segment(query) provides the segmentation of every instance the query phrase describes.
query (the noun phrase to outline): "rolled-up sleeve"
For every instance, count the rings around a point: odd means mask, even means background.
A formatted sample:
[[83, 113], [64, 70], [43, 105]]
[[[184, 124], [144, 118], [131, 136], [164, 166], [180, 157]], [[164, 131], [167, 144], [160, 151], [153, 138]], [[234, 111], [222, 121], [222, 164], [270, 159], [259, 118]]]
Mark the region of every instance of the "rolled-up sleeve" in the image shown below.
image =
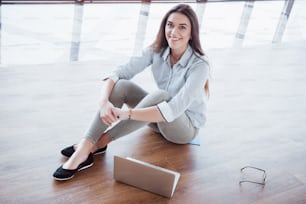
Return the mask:
[[170, 122], [174, 120], [175, 119], [175, 115], [174, 117], [173, 112], [171, 108], [167, 102], [166, 101], [162, 101], [164, 102], [157, 104], [157, 106], [161, 114], [165, 121]]
[[115, 74], [117, 73], [109, 73], [111, 74], [107, 74], [109, 75], [105, 77], [101, 80], [103, 81], [107, 81], [105, 80], [109, 79], [113, 80], [114, 84], [115, 83], [119, 80], [119, 77]]
[[201, 61], [191, 66], [187, 73], [186, 77], [186, 81], [184, 85], [183, 85], [175, 96], [173, 96], [171, 100], [167, 102], [163, 102], [157, 105], [162, 115], [167, 122], [171, 122], [185, 112], [190, 106], [198, 101], [202, 101], [202, 97], [204, 97], [204, 87], [209, 75], [209, 67], [208, 63], [204, 61]]

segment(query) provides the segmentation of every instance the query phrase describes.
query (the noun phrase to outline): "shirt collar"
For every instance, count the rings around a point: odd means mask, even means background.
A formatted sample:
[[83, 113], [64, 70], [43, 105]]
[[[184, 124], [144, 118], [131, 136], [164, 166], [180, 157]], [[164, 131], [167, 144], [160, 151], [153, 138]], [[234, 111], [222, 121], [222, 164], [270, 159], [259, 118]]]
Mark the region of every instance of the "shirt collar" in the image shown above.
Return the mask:
[[[188, 61], [190, 58], [193, 52], [193, 51], [190, 45], [188, 43], [188, 46], [181, 58], [178, 62], [178, 63], [184, 67], [187, 65]], [[165, 62], [169, 56], [170, 58], [170, 49], [171, 48], [167, 47], [164, 52], [162, 56], [162, 57], [164, 60]]]

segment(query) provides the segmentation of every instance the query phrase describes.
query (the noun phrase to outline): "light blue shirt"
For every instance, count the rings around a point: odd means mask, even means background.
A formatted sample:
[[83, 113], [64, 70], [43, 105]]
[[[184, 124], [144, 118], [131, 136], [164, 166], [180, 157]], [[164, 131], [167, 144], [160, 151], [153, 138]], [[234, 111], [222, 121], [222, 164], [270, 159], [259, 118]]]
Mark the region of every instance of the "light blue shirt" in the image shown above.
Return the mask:
[[150, 46], [143, 51], [141, 56], [132, 57], [127, 64], [119, 66], [109, 77], [116, 82], [119, 79], [130, 79], [151, 65], [151, 69], [153, 76], [158, 88], [167, 91], [170, 95], [172, 97], [170, 101], [161, 103], [157, 105], [162, 115], [167, 122], [171, 122], [177, 118], [182, 114], [185, 113], [190, 120], [194, 127], [199, 128], [205, 124], [206, 120], [206, 96], [204, 90], [204, 86], [209, 75], [209, 65], [206, 57], [193, 52], [191, 46], [188, 47], [185, 52], [177, 63], [171, 67], [170, 60], [170, 47], [167, 48], [158, 53], [153, 52]]

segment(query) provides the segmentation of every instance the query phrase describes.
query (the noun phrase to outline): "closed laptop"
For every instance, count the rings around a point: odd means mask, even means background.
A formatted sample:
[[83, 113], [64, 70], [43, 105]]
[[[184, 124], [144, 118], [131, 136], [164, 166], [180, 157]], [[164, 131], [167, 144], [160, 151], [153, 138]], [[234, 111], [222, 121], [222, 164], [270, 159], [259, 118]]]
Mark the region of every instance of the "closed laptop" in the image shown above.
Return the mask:
[[173, 194], [179, 179], [180, 175], [178, 172], [173, 171], [154, 165], [138, 160], [131, 158], [123, 158], [118, 156], [114, 156], [114, 179], [118, 181], [141, 189], [157, 194], [170, 198]]

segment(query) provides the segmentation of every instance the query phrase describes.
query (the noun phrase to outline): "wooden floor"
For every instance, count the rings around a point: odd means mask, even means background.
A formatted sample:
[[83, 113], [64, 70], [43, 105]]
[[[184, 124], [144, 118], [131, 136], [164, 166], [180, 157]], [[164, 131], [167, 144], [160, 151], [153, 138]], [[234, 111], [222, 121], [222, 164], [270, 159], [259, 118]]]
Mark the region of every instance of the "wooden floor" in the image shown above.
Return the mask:
[[[305, 41], [295, 44], [284, 44], [280, 46], [259, 47], [239, 50], [207, 50], [212, 63], [212, 73], [211, 96], [209, 101], [207, 126], [201, 130], [201, 146], [189, 145], [175, 145], [166, 141], [159, 135], [152, 133], [147, 127], [111, 144], [105, 155], [95, 157], [95, 166], [77, 174], [71, 181], [57, 182], [52, 179], [52, 172], [66, 160], [58, 152], [64, 147], [79, 141], [96, 111], [100, 84], [99, 79], [108, 70], [102, 67], [109, 67], [106, 62], [89, 62], [68, 64], [4, 67], [0, 68], [0, 203], [161, 203], [211, 203], [275, 203], [279, 204], [306, 203], [306, 82]], [[173, 198], [169, 199], [116, 182], [113, 178], [113, 155], [128, 156], [180, 172], [181, 176]], [[267, 170], [266, 186], [248, 183], [238, 184], [243, 177], [260, 181], [261, 175], [256, 171], [241, 173], [240, 168], [246, 165], [252, 165]], [[148, 89], [154, 88], [150, 75], [146, 74], [136, 79]]]

